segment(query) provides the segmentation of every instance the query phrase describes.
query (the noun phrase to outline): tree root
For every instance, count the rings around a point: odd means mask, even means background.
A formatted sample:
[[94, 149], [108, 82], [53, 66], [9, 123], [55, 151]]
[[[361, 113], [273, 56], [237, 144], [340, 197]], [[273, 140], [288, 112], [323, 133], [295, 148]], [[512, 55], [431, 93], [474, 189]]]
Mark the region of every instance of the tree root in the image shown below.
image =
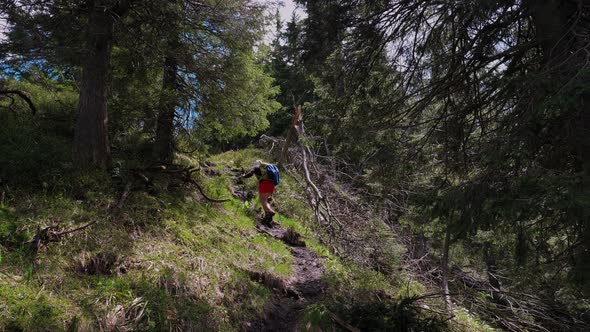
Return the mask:
[[208, 201], [217, 203], [226, 202], [230, 200], [231, 199], [216, 199], [208, 197], [199, 183], [197, 182], [196, 182], [192, 177], [187, 179], [187, 182], [192, 184], [197, 187], [197, 188], [203, 197]]
[[148, 177], [142, 174], [146, 172], [158, 173], [162, 173], [166, 174], [180, 178], [183, 182], [191, 184], [197, 188], [200, 193], [206, 200], [211, 202], [218, 203], [225, 202], [230, 200], [229, 198], [225, 199], [218, 199], [209, 197], [205, 192], [201, 185], [193, 178], [192, 174], [199, 170], [199, 168], [191, 167], [187, 167], [173, 164], [169, 165], [160, 165], [152, 166], [142, 169], [132, 169], [131, 172], [134, 175], [142, 179], [147, 186], [151, 186], [151, 182]]
[[27, 94], [22, 91], [16, 90], [0, 90], [0, 97], [5, 96], [11, 98], [11, 95], [16, 95], [25, 101], [28, 105], [30, 109], [33, 114], [36, 114], [37, 110], [34, 104], [31, 99], [27, 96]]

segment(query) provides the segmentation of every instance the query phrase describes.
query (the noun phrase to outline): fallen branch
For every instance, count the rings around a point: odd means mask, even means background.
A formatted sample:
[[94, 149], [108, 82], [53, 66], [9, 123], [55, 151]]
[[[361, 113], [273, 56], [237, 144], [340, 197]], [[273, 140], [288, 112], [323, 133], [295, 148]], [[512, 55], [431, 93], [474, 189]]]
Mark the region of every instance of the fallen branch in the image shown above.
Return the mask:
[[349, 324], [345, 321], [339, 317], [335, 314], [331, 312], [330, 311], [330, 316], [334, 322], [335, 322], [342, 327], [351, 332], [361, 332], [361, 330]]
[[0, 274], [1, 274], [5, 276], [15, 283], [18, 282], [18, 281], [11, 276], [4, 272], [0, 270]]
[[49, 226], [42, 229], [37, 232], [33, 239], [24, 243], [30, 245], [30, 248], [33, 253], [37, 253], [39, 248], [42, 246], [46, 246], [52, 242], [59, 242], [65, 235], [73, 233], [79, 231], [83, 230], [95, 224], [98, 220], [93, 221], [79, 227], [74, 228], [61, 231], [59, 229], [57, 226]]
[[[581, 319], [564, 310], [562, 305], [552, 301], [548, 301], [533, 295], [520, 292], [514, 292], [501, 290], [491, 285], [489, 281], [477, 279], [456, 266], [449, 270], [449, 282], [455, 289], [453, 293], [454, 298], [482, 318], [508, 331], [538, 331], [546, 332], [554, 330], [573, 330], [578, 331], [589, 330], [590, 326]], [[423, 274], [431, 277], [426, 283], [438, 284], [442, 277], [440, 269], [431, 269]], [[422, 258], [420, 263], [427, 268], [432, 263]], [[533, 319], [522, 319], [523, 315]], [[489, 296], [481, 296], [483, 292]]]
[[117, 210], [121, 210], [123, 206], [131, 191], [133, 183], [131, 182], [133, 181], [128, 181], [125, 186], [124, 190], [117, 204], [116, 203], [116, 208]]
[[82, 226], [72, 229], [56, 233], [55, 235], [61, 237], [62, 237], [65, 235], [79, 231], [87, 228], [95, 224], [99, 220], [95, 220], [93, 221], [88, 223]]
[[301, 149], [302, 147], [303, 165], [304, 173], [306, 181], [307, 184], [314, 189], [315, 192], [318, 199], [318, 200], [322, 200], [324, 198], [323, 197], [320, 191], [316, 185], [315, 185], [311, 179], [308, 164], [306, 150], [306, 149], [302, 144]]

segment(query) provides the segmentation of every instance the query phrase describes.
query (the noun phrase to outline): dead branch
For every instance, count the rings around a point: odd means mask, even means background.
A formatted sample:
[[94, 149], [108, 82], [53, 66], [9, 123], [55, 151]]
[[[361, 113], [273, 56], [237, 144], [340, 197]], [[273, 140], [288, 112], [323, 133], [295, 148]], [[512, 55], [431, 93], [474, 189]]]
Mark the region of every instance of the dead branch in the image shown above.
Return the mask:
[[311, 187], [312, 187], [315, 192], [318, 199], [318, 200], [322, 200], [323, 198], [322, 194], [318, 188], [313, 182], [310, 177], [310, 173], [309, 170], [307, 156], [306, 149], [302, 144], [301, 148], [303, 160], [303, 166], [306, 183]]
[[[496, 289], [488, 280], [482, 280], [467, 273], [455, 265], [449, 271], [449, 286], [453, 289], [452, 293], [454, 300], [473, 311], [480, 317], [496, 326], [509, 331], [524, 331], [577, 330], [586, 330], [590, 329], [589, 325], [564, 310], [562, 305], [530, 294]], [[439, 284], [442, 278], [442, 273], [438, 263], [429, 261], [427, 257], [423, 256], [413, 261], [413, 265], [409, 267], [423, 279], [423, 283], [432, 285], [433, 289]]]
[[11, 280], [11, 281], [15, 283], [18, 282], [18, 281], [11, 276], [4, 272], [0, 270], [0, 274], [4, 275], [5, 276]]
[[284, 144], [280, 159], [277, 165], [279, 169], [282, 169], [284, 164], [286, 161], [288, 156], [289, 148], [293, 141], [296, 141], [299, 135], [299, 131], [301, 118], [301, 114], [302, 110], [300, 104], [295, 108], [295, 112], [291, 122], [291, 126], [290, 126], [285, 145]]
[[125, 186], [124, 190], [119, 200], [116, 205], [116, 209], [121, 210], [132, 189], [133, 183], [132, 181], [128, 181]]
[[98, 219], [81, 226], [71, 229], [61, 230], [56, 226], [49, 226], [42, 229], [37, 232], [33, 239], [25, 243], [30, 245], [30, 248], [33, 253], [37, 253], [41, 246], [46, 246], [52, 242], [58, 242], [65, 236], [69, 234], [83, 230], [97, 223]]
[[330, 316], [334, 322], [335, 322], [342, 327], [351, 332], [360, 332], [361, 330], [349, 324], [345, 321], [339, 317], [335, 314], [331, 312], [330, 311]]
[[97, 219], [93, 221], [88, 223], [84, 225], [73, 229], [67, 230], [60, 232], [55, 233], [55, 236], [59, 237], [63, 237], [65, 235], [79, 231], [87, 228], [91, 226], [96, 223], [97, 223]]
[[[373, 220], [374, 208], [368, 204], [357, 201], [356, 190], [344, 183], [337, 184], [336, 171], [330, 167], [335, 165], [334, 159], [329, 159], [327, 164], [318, 162], [318, 155], [310, 148], [300, 143], [286, 148], [287, 142], [276, 138], [266, 137], [259, 143], [265, 145], [282, 144], [281, 150], [287, 154], [282, 160], [289, 160], [291, 165], [296, 169], [300, 170], [301, 177], [293, 176], [305, 192], [307, 200], [311, 207], [320, 230], [326, 233], [321, 238], [324, 245], [344, 258], [365, 266], [372, 266], [378, 263], [378, 255], [369, 258], [363, 249], [366, 243], [375, 243], [383, 240], [378, 238], [377, 232], [370, 231], [377, 226]], [[316, 139], [312, 137], [306, 137], [302, 122], [298, 113], [299, 119], [295, 132], [298, 138], [304, 136], [308, 139]], [[283, 165], [284, 170], [290, 170]], [[345, 230], [344, 224], [348, 225]]]

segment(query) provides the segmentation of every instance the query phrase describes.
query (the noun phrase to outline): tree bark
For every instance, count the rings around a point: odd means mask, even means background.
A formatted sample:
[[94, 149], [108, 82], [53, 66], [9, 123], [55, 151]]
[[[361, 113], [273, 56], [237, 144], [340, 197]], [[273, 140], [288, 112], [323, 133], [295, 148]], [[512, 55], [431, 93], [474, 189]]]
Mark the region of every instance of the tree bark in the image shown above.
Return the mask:
[[83, 65], [83, 73], [75, 127], [74, 148], [74, 160], [79, 167], [97, 167], [105, 169], [110, 167], [111, 155], [108, 134], [108, 120], [107, 105], [110, 59], [113, 42], [114, 18], [103, 1], [96, 1], [93, 6], [88, 25], [87, 53]]
[[177, 89], [178, 83], [177, 79], [178, 63], [174, 55], [175, 43], [169, 43], [170, 48], [164, 60], [164, 67], [162, 87], [162, 96], [160, 102], [160, 108], [157, 122], [156, 137], [153, 149], [154, 158], [161, 162], [166, 163], [172, 162], [173, 157], [174, 135], [174, 123], [176, 108], [178, 103], [177, 96]]
[[448, 270], [449, 256], [450, 241], [451, 231], [450, 226], [447, 226], [443, 247], [442, 268], [442, 286], [444, 294], [445, 306], [448, 315], [451, 315], [453, 309], [449, 289], [448, 282], [449, 268]]

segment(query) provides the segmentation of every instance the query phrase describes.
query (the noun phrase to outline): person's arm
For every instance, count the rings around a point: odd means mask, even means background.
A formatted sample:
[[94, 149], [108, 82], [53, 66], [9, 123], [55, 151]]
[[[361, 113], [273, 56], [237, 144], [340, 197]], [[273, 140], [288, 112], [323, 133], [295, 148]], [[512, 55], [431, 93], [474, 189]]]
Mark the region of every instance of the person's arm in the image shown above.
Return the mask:
[[252, 168], [249, 172], [244, 174], [243, 176], [244, 178], [248, 178], [254, 175], [255, 174], [256, 168]]

